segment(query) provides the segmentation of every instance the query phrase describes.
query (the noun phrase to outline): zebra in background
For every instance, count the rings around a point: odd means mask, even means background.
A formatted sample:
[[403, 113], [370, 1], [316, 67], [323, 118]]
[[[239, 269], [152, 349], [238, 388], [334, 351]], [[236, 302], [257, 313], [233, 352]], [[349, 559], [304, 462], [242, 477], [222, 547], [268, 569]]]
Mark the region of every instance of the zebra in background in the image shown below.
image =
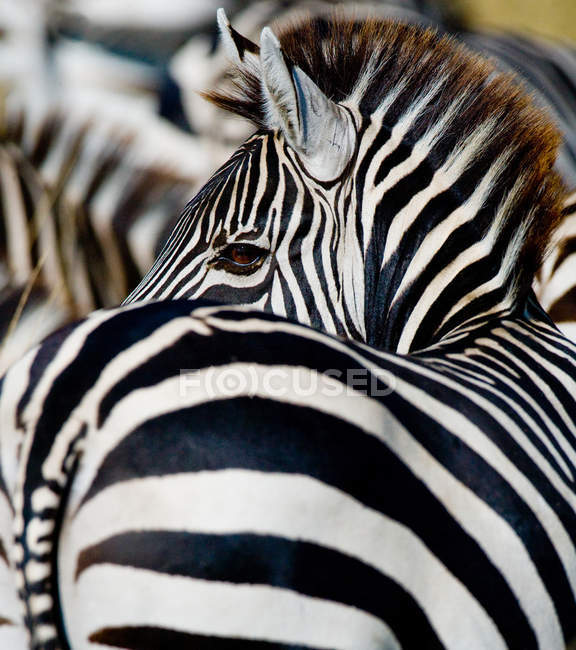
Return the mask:
[[[238, 67], [234, 94], [212, 93], [211, 99], [253, 120], [260, 129], [194, 198], [150, 274], [123, 308], [99, 312], [53, 336], [7, 371], [0, 398], [3, 540], [24, 611], [15, 606], [0, 630], [15, 635], [23, 622], [33, 648], [297, 647], [343, 649], [394, 648], [563, 648], [576, 637], [576, 384], [576, 347], [559, 333], [534, 299], [530, 283], [562, 213], [563, 188], [553, 167], [559, 138], [552, 125], [510, 78], [450, 40], [419, 28], [381, 20], [356, 21], [343, 15], [305, 21], [276, 34], [265, 28], [258, 47], [233, 30], [221, 12], [218, 19]], [[201, 297], [240, 303], [226, 306], [188, 300]]]
[[514, 71], [521, 79], [538, 104], [551, 114], [563, 137], [563, 141], [558, 157], [556, 166], [569, 188], [576, 188], [576, 46], [565, 43], [558, 43], [525, 35], [476, 33], [471, 31], [461, 31], [456, 34], [463, 42], [485, 56], [492, 57], [503, 71]]
[[[48, 334], [100, 307], [117, 305], [138, 282], [151, 265], [182, 208], [214, 167], [225, 159], [216, 142], [208, 145], [155, 115], [155, 102], [161, 103], [161, 63], [139, 65], [72, 37], [75, 28], [86, 31], [87, 41], [97, 33], [110, 45], [139, 49], [143, 57], [154, 49], [159, 57], [160, 34], [164, 36], [163, 56], [168, 56], [189, 31], [194, 31], [193, 18], [199, 7], [181, 7], [186, 15], [185, 25], [164, 9], [162, 21], [144, 21], [141, 31], [127, 29], [121, 35], [111, 13], [100, 14], [107, 28], [79, 12], [91, 9], [83, 3], [72, 3], [7, 0], [0, 8], [0, 373]], [[164, 29], [166, 20], [178, 26], [179, 35]], [[81, 68], [81, 84], [74, 74]]]
[[565, 216], [554, 238], [555, 244], [551, 249], [551, 254], [547, 257], [536, 278], [535, 287], [536, 294], [540, 302], [558, 328], [572, 341], [576, 341], [576, 192], [570, 195], [565, 203], [564, 212]]
[[[179, 213], [197, 184], [197, 176], [178, 163], [175, 157], [172, 165], [162, 162], [161, 148], [155, 148], [155, 160], [145, 159], [142, 138], [108, 121], [56, 109], [43, 111], [36, 115], [27, 107], [8, 105], [4, 114], [0, 137], [0, 274], [0, 329], [2, 340], [0, 366], [2, 370], [50, 333], [98, 308], [117, 305], [140, 280], [153, 261]], [[184, 142], [181, 147], [189, 156], [198, 151]], [[169, 151], [166, 134], [162, 131], [164, 149]]]

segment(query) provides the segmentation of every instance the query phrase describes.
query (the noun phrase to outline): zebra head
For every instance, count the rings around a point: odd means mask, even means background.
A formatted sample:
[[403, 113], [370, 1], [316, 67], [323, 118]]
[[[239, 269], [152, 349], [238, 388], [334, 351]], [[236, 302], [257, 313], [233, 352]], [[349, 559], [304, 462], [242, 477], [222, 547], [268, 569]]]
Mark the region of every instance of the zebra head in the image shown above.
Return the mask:
[[326, 331], [402, 353], [424, 348], [463, 325], [522, 307], [550, 236], [560, 218], [561, 184], [552, 169], [558, 145], [557, 132], [510, 76], [498, 73], [493, 65], [433, 31], [382, 19], [358, 20], [341, 15], [312, 18], [280, 30], [263, 29], [259, 47], [232, 29], [222, 10], [218, 15], [223, 42], [236, 64], [232, 91], [208, 93], [209, 100], [254, 122], [258, 130], [209, 181], [188, 206], [155, 264], [126, 302], [198, 297], [255, 306]]

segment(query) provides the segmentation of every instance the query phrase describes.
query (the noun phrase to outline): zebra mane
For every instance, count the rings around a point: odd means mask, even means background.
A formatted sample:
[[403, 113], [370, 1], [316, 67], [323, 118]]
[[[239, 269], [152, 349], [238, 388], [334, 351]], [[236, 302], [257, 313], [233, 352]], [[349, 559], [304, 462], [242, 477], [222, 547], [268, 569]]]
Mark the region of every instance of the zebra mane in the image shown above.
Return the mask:
[[[479, 135], [483, 139], [475, 158], [486, 171], [495, 163], [504, 167], [499, 173], [500, 202], [506, 205], [501, 227], [518, 243], [513, 272], [513, 292], [528, 288], [545, 255], [552, 235], [561, 220], [561, 206], [564, 190], [559, 177], [553, 170], [560, 139], [558, 131], [544, 112], [538, 109], [513, 75], [502, 73], [488, 60], [474, 54], [451, 38], [441, 36], [434, 30], [378, 18], [355, 19], [335, 10], [330, 17], [309, 17], [273, 28], [286, 59], [306, 73], [327, 97], [337, 102], [355, 106], [366, 117], [379, 113], [390, 127], [420, 102], [424, 106], [407, 136], [415, 141], [440, 123], [445, 122], [435, 141], [443, 152], [455, 151]], [[206, 98], [221, 108], [250, 120], [258, 129], [270, 129], [267, 117], [267, 106], [256, 56], [250, 56], [231, 69], [226, 88], [203, 93]], [[243, 48], [257, 55], [258, 47], [243, 38]], [[433, 101], [421, 101], [432, 92]]]

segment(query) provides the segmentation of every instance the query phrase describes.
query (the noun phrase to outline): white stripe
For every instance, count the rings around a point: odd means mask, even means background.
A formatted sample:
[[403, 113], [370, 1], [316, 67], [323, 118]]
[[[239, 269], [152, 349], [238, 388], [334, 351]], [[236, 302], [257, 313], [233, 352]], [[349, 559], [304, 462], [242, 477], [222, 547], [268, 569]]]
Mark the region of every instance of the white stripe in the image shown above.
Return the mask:
[[[316, 238], [322, 222], [320, 196], [312, 190], [311, 197], [313, 204], [313, 215], [305, 215], [311, 219], [310, 229], [301, 242], [301, 262], [305, 277], [310, 286], [315, 304], [320, 316], [323, 330], [332, 334], [337, 334], [337, 329], [327, 304], [327, 297], [335, 294], [328, 294], [328, 287], [323, 287], [320, 282], [320, 274], [316, 266], [316, 261], [314, 257], [314, 250], [317, 245]], [[328, 260], [328, 266], [322, 267], [323, 279], [332, 278], [332, 269]], [[324, 202], [325, 212], [329, 223], [331, 209], [329, 205]], [[325, 229], [322, 238], [326, 241], [329, 230]]]
[[399, 650], [400, 646], [385, 624], [372, 616], [348, 606], [308, 597], [286, 590], [265, 586], [210, 582], [179, 576], [164, 576], [148, 571], [110, 565], [87, 570], [79, 581], [72, 615], [66, 622], [72, 629], [72, 644], [75, 650], [87, 650], [94, 647], [86, 640], [90, 634], [102, 628], [127, 625], [157, 626], [185, 632], [223, 637], [254, 639], [337, 650]]
[[[287, 226], [283, 233], [282, 239], [276, 250], [276, 260], [279, 270], [288, 286], [296, 311], [295, 317], [300, 322], [304, 324], [310, 324], [310, 317], [306, 303], [301, 292], [298, 280], [295, 275], [292, 267], [292, 263], [289, 257], [289, 249], [294, 240], [294, 237], [300, 225], [300, 219], [292, 217], [287, 222]], [[303, 190], [302, 185], [298, 176], [294, 174], [293, 179], [297, 188], [295, 200], [292, 209], [292, 215], [301, 215], [303, 208]], [[281, 181], [281, 184], [285, 192], [286, 183]], [[281, 212], [277, 216], [277, 221], [281, 221]], [[279, 169], [285, 169], [281, 165]]]
[[273, 276], [271, 298], [271, 308], [274, 314], [285, 317], [286, 313], [285, 305], [279, 272], [276, 270]]
[[30, 368], [35, 357], [37, 350], [33, 349], [26, 354], [21, 360], [12, 366], [5, 376], [0, 394], [0, 465], [3, 478], [9, 493], [13, 498], [20, 462], [21, 445], [24, 441], [25, 433], [24, 429], [18, 427], [17, 418], [17, 410], [21, 399], [29, 385], [29, 378]]
[[560, 322], [556, 325], [562, 333], [569, 339], [573, 342], [576, 342], [576, 322]]
[[[246, 226], [248, 231], [255, 229], [257, 225], [256, 220], [258, 210], [257, 208], [260, 204], [263, 198], [268, 185], [269, 176], [268, 172], [266, 159], [269, 139], [264, 136], [261, 140], [261, 150], [257, 161], [258, 167], [258, 172], [255, 168], [256, 166], [254, 156], [250, 156], [250, 175], [258, 173], [258, 181], [254, 196], [249, 198], [252, 209], [248, 210], [248, 220]], [[269, 217], [267, 221], [271, 221]], [[248, 188], [248, 181], [246, 185]]]

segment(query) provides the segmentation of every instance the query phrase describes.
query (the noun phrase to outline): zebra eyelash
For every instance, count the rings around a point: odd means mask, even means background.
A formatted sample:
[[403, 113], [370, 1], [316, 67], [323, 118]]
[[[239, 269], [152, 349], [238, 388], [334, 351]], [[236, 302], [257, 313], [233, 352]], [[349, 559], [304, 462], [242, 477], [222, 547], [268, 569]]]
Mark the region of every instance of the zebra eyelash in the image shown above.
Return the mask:
[[243, 275], [252, 273], [261, 267], [269, 253], [267, 249], [248, 243], [237, 242], [226, 245], [217, 252], [215, 256], [209, 263], [210, 267], [218, 270], [222, 270], [239, 275]]

